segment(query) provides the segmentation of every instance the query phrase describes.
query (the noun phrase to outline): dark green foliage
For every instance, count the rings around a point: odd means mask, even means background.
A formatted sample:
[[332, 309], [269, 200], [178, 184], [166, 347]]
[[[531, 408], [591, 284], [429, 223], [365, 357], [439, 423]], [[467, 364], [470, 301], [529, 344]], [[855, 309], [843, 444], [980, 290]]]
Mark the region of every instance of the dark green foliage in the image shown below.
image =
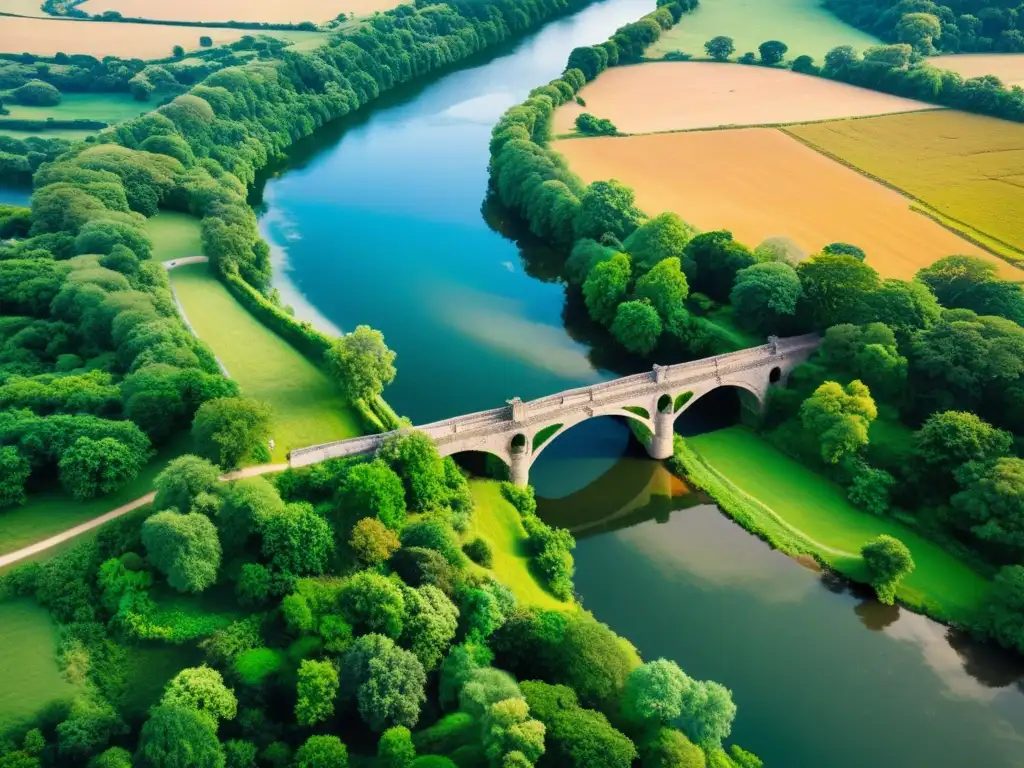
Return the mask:
[[138, 764], [147, 768], [222, 768], [224, 764], [223, 748], [217, 739], [215, 722], [207, 715], [188, 707], [177, 705], [161, 705], [154, 710], [142, 729], [137, 757]]
[[343, 475], [336, 496], [336, 504], [340, 509], [344, 520], [353, 523], [361, 518], [372, 517], [378, 518], [382, 524], [394, 530], [400, 530], [405, 521], [405, 493], [402, 480], [385, 462], [378, 459], [371, 462], [358, 464], [354, 466]]
[[145, 464], [149, 452], [141, 452], [112, 438], [93, 440], [87, 437], [80, 437], [62, 456], [59, 463], [61, 485], [77, 499], [84, 500], [114, 492], [135, 478], [139, 470]]
[[995, 428], [971, 412], [947, 411], [932, 414], [915, 434], [914, 468], [921, 491], [930, 495], [947, 496], [955, 488], [954, 473], [967, 462], [989, 463], [1009, 453], [1013, 441], [1011, 433]]
[[31, 80], [12, 91], [10, 97], [16, 103], [29, 106], [57, 106], [61, 100], [61, 92], [52, 85], [41, 80]]
[[733, 39], [725, 36], [717, 36], [706, 42], [704, 46], [705, 51], [709, 56], [717, 61], [725, 61], [734, 53], [735, 47]]
[[403, 547], [392, 556], [388, 564], [392, 571], [396, 574], [407, 584], [414, 587], [430, 584], [436, 586], [448, 595], [453, 593], [458, 574], [456, 569], [437, 550], [418, 547]]
[[267, 479], [260, 477], [239, 479], [229, 484], [215, 516], [219, 537], [226, 554], [232, 554], [246, 550], [246, 545], [257, 530], [261, 521], [284, 512], [284, 504], [277, 490]]
[[376, 634], [368, 634], [356, 639], [345, 654], [341, 666], [342, 698], [355, 704], [363, 721], [373, 730], [380, 732], [397, 724], [411, 729], [416, 725], [425, 697], [426, 673], [415, 655], [398, 647], [389, 638]]
[[471, 671], [459, 694], [459, 708], [477, 721], [482, 717], [491, 705], [507, 699], [523, 697], [516, 681], [510, 674], [502, 670], [489, 667], [479, 667]]
[[403, 591], [404, 607], [403, 628], [399, 641], [402, 646], [413, 652], [425, 670], [429, 672], [437, 667], [455, 636], [458, 627], [459, 611], [447, 596], [437, 587], [427, 585], [415, 589], [406, 587]]
[[734, 307], [738, 322], [747, 329], [766, 335], [782, 335], [790, 328], [803, 292], [799, 277], [793, 267], [783, 262], [767, 262], [752, 265], [738, 271], [729, 299]]
[[221, 551], [216, 529], [207, 517], [199, 513], [181, 514], [172, 510], [165, 510], [150, 517], [142, 527], [142, 538], [150, 562], [166, 575], [169, 585], [181, 592], [201, 592], [215, 582], [220, 563]]
[[286, 505], [283, 510], [259, 520], [259, 530], [262, 537], [262, 552], [275, 568], [291, 576], [318, 575], [324, 572], [335, 547], [334, 534], [329, 524], [307, 503], [299, 502]]
[[445, 483], [444, 466], [433, 441], [425, 434], [418, 432], [392, 436], [381, 447], [378, 452], [378, 457], [392, 469], [401, 479], [405, 488], [405, 497], [409, 507], [415, 511], [426, 511], [433, 506], [444, 504], [448, 495]]
[[820, 254], [798, 265], [797, 272], [803, 287], [805, 310], [810, 321], [817, 328], [823, 329], [839, 323], [860, 322], [869, 312], [867, 305], [868, 297], [880, 287], [880, 278], [875, 270], [855, 257], [846, 255]]
[[630, 281], [631, 271], [629, 256], [623, 253], [615, 253], [611, 258], [596, 263], [589, 273], [583, 286], [583, 292], [588, 312], [592, 319], [606, 326], [610, 326], [614, 320], [618, 306], [627, 293]]
[[459, 768], [453, 761], [446, 757], [435, 755], [426, 755], [418, 757], [409, 764], [409, 768]]
[[0, 450], [0, 508], [25, 503], [25, 484], [31, 472], [31, 468], [29, 462], [21, 456], [17, 449], [11, 446], [2, 446]]
[[209, 400], [199, 407], [193, 422], [192, 433], [198, 453], [226, 469], [236, 468], [245, 460], [252, 457], [266, 445], [271, 429], [271, 409], [267, 404], [247, 398], [232, 397]]
[[614, 338], [628, 350], [639, 355], [649, 354], [656, 346], [663, 327], [658, 311], [647, 301], [628, 301], [620, 304], [617, 308], [615, 318], [610, 329]]
[[980, 622], [981, 627], [1003, 646], [1024, 653], [1024, 566], [1018, 565], [1005, 566], [996, 574], [983, 617]]
[[762, 64], [769, 66], [773, 66], [781, 62], [788, 50], [788, 46], [784, 43], [774, 40], [770, 40], [762, 43], [758, 46]]
[[613, 123], [608, 119], [598, 118], [588, 113], [584, 113], [576, 117], [575, 126], [579, 132], [587, 135], [602, 136], [612, 136], [617, 134], [617, 129]]
[[482, 537], [478, 536], [463, 544], [463, 552], [474, 562], [486, 568], [491, 568], [493, 561], [493, 555], [492, 548], [489, 542]]
[[80, 697], [72, 705], [68, 718], [57, 726], [58, 749], [62, 757], [67, 760], [82, 759], [101, 751], [113, 737], [123, 734], [127, 729], [115, 709], [107, 702], [101, 699]]
[[676, 730], [668, 728], [659, 728], [656, 732], [641, 743], [640, 748], [641, 764], [643, 768], [706, 768], [706, 759], [702, 750], [687, 739], [685, 735]]
[[380, 633], [392, 638], [398, 638], [402, 633], [404, 624], [405, 602], [400, 584], [394, 579], [369, 571], [362, 571], [351, 577], [343, 586], [338, 594], [338, 604], [342, 613], [358, 634], [368, 632]]
[[348, 750], [338, 737], [331, 735], [315, 735], [309, 737], [296, 752], [294, 758], [295, 768], [348, 768]]
[[432, 549], [442, 554], [448, 562], [455, 566], [462, 565], [463, 559], [458, 538], [451, 525], [437, 515], [421, 519], [406, 526], [401, 532], [401, 542], [403, 547]]
[[818, 74], [820, 70], [814, 63], [813, 57], [806, 55], [798, 55], [793, 61], [791, 66], [792, 72], [807, 74]]
[[235, 739], [224, 742], [223, 746], [225, 758], [225, 768], [256, 768], [257, 747], [253, 742]]
[[689, 241], [684, 251], [683, 263], [691, 289], [703, 293], [720, 302], [727, 302], [737, 273], [741, 270], [754, 264], [757, 259], [747, 247], [733, 240], [731, 232], [719, 230], [698, 235]]
[[610, 234], [621, 241], [629, 236], [642, 221], [642, 213], [634, 206], [635, 194], [633, 190], [617, 181], [596, 181], [588, 186], [580, 201], [580, 207], [574, 223], [575, 236], [599, 239], [606, 234]]
[[219, 469], [208, 461], [196, 456], [186, 455], [174, 459], [157, 477], [154, 482], [157, 494], [153, 504], [159, 509], [174, 508], [183, 512], [191, 510], [194, 500], [201, 495], [210, 493], [215, 488], [219, 475]]
[[979, 540], [989, 543], [991, 547], [1005, 558], [1018, 561], [1024, 553], [1024, 460], [1014, 457], [1002, 457], [987, 465], [974, 462], [964, 465], [956, 474], [956, 480], [965, 489], [954, 495], [951, 500], [956, 514], [956, 522], [963, 528], [969, 529]]

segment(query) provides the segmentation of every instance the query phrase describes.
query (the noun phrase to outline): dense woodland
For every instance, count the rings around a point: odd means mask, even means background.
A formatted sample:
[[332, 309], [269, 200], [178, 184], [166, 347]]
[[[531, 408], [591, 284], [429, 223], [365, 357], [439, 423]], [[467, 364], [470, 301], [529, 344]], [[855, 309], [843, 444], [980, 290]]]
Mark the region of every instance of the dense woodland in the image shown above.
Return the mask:
[[920, 54], [970, 52], [1024, 52], [1024, 13], [1016, 0], [952, 0], [946, 3], [939, 3], [928, 0], [826, 0], [825, 5], [838, 16], [852, 25], [876, 35], [886, 42], [912, 44]]
[[[1024, 293], [1019, 285], [996, 278], [994, 265], [976, 257], [951, 255], [920, 271], [914, 280], [882, 279], [855, 244], [835, 243], [804, 260], [771, 240], [753, 248], [736, 241], [728, 230], [698, 233], [674, 212], [649, 217], [635, 207], [633, 190], [614, 180], [583, 184], [547, 145], [552, 112], [607, 67], [631, 61], [630, 40], [643, 36], [657, 38], [667, 9], [677, 16], [683, 9], [671, 4], [620, 32], [604, 45], [574, 49], [562, 78], [532, 92], [526, 102], [507, 111], [492, 131], [490, 180], [497, 199], [522, 217], [535, 235], [557, 246], [565, 255], [562, 277], [593, 319], [621, 347], [642, 359], [664, 361], [717, 353], [736, 345], [721, 323], [720, 307], [728, 307], [736, 324], [759, 337], [815, 332], [825, 335], [819, 355], [793, 372], [787, 387], [774, 390], [760, 429], [779, 448], [846, 487], [851, 502], [876, 515], [891, 515], [918, 529], [983, 572], [997, 575], [991, 603], [978, 615], [959, 618], [981, 634], [1024, 653], [1024, 460], [1018, 457], [1024, 430]], [[878, 596], [891, 602], [894, 577], [877, 579]], [[891, 573], [906, 574], [905, 566], [897, 565]], [[878, 561], [866, 550], [865, 563]]]

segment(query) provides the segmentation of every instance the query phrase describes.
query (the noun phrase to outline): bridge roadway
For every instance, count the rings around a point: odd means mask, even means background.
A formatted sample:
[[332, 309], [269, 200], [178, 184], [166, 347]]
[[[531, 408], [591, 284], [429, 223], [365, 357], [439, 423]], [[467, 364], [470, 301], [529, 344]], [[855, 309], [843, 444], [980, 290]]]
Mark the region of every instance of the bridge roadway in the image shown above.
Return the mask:
[[[766, 345], [690, 362], [666, 366], [654, 365], [653, 370], [524, 402], [515, 397], [505, 406], [408, 428], [431, 436], [443, 457], [465, 451], [486, 451], [499, 457], [508, 465], [512, 481], [522, 485], [528, 483], [529, 467], [558, 434], [587, 419], [605, 415], [620, 415], [640, 423], [650, 435], [645, 447], [652, 458], [663, 459], [671, 456], [675, 419], [706, 393], [723, 386], [738, 387], [750, 393], [762, 408], [769, 387], [785, 383], [792, 369], [816, 351], [821, 339], [815, 334], [786, 338], [770, 337]], [[291, 450], [288, 463], [295, 468], [331, 459], [374, 453], [385, 440], [401, 430]]]

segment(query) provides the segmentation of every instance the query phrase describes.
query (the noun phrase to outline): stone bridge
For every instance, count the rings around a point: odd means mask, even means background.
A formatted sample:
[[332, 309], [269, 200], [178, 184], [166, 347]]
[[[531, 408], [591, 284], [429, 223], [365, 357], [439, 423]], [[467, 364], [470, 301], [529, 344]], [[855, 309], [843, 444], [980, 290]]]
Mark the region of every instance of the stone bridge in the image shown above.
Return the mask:
[[[821, 338], [814, 334], [782, 339], [771, 337], [766, 345], [677, 365], [656, 366], [650, 371], [525, 402], [516, 397], [505, 406], [410, 428], [431, 436], [443, 457], [466, 451], [481, 451], [497, 455], [509, 468], [511, 481], [523, 486], [528, 483], [530, 465], [558, 435], [585, 420], [604, 415], [622, 416], [638, 423], [648, 435], [646, 449], [651, 458], [662, 459], [672, 456], [675, 419], [702, 396], [719, 387], [738, 387], [752, 394], [761, 408], [770, 386], [785, 383], [792, 369], [816, 351]], [[291, 450], [288, 464], [299, 467], [331, 459], [372, 453], [396, 431]]]

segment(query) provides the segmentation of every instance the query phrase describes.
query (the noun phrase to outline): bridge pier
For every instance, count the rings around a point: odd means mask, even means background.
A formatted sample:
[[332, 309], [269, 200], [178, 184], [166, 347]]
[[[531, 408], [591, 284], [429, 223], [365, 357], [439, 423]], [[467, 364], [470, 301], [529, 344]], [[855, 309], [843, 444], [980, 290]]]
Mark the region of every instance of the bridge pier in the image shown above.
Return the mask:
[[511, 452], [511, 463], [509, 469], [509, 477], [511, 482], [515, 485], [521, 487], [529, 486], [529, 473], [530, 459], [527, 452]]
[[645, 447], [649, 456], [654, 459], [659, 460], [670, 458], [674, 452], [674, 424], [675, 414], [671, 412], [665, 413], [657, 411], [654, 418], [655, 430]]

